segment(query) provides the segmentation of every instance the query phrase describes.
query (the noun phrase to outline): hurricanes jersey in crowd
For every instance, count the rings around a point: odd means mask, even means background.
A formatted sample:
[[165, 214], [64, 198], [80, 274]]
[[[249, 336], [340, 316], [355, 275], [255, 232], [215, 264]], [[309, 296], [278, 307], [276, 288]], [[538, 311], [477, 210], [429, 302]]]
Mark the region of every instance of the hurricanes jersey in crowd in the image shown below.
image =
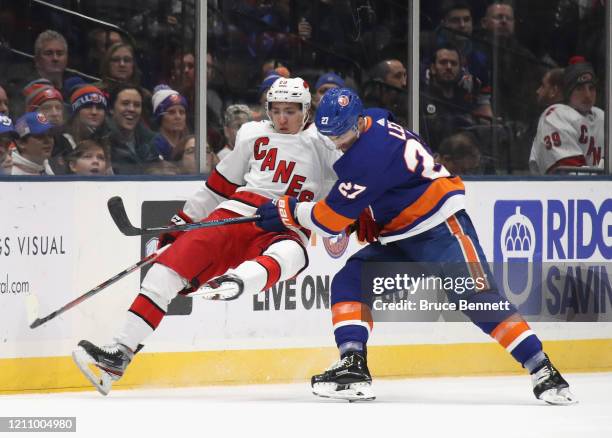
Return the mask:
[[270, 121], [246, 122], [237, 133], [235, 147], [216, 167], [211, 173], [203, 188], [186, 203], [184, 210], [193, 220], [200, 220], [208, 215], [214, 208], [221, 208], [235, 212], [241, 215], [253, 215], [258, 206], [270, 200], [287, 194], [302, 201], [310, 201], [319, 199], [324, 196], [337, 178], [332, 166], [340, 154], [329, 140], [318, 133], [314, 124], [294, 135], [276, 133]]
[[539, 120], [537, 132], [533, 142], [529, 163], [532, 172], [543, 174], [552, 171], [555, 167], [564, 165], [575, 166], [599, 166], [603, 164], [604, 128], [604, 112], [599, 108], [593, 107], [589, 114], [584, 115], [568, 105], [562, 104], [555, 104], [545, 110]]
[[338, 180], [326, 198], [316, 203], [298, 204], [297, 214], [299, 223], [309, 229], [314, 229], [323, 234], [337, 234], [356, 219], [362, 210], [369, 207], [377, 223], [383, 227], [379, 240], [383, 243], [399, 240], [428, 230], [445, 221], [449, 216], [464, 208], [464, 185], [459, 177], [452, 177], [442, 165], [434, 163], [430, 150], [419, 137], [392, 121], [390, 112], [380, 109], [369, 109], [365, 111], [366, 129], [349, 149], [334, 165]]

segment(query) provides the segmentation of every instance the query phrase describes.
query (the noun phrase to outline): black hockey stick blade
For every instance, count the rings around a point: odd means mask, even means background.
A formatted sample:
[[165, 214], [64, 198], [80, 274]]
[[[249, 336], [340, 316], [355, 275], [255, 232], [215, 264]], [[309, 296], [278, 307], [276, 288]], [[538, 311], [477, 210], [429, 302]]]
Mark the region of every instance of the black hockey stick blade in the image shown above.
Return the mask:
[[108, 199], [108, 208], [111, 216], [118, 228], [124, 235], [133, 236], [151, 234], [159, 234], [168, 232], [183, 231], [187, 231], [204, 228], [229, 225], [242, 223], [255, 222], [260, 219], [260, 215], [245, 216], [201, 222], [189, 223], [178, 225], [171, 225], [147, 228], [139, 228], [132, 225], [127, 215], [122, 199], [117, 196]]
[[30, 324], [30, 328], [33, 329], [45, 323], [81, 303], [131, 273], [153, 262], [169, 245], [165, 246], [145, 257], [133, 265], [115, 275], [88, 291], [43, 318], [37, 318]]
[[110, 215], [113, 220], [120, 231], [124, 234], [130, 236], [134, 236], [142, 234], [140, 229], [132, 225], [127, 215], [122, 198], [118, 196], [114, 196], [108, 200], [107, 204]]

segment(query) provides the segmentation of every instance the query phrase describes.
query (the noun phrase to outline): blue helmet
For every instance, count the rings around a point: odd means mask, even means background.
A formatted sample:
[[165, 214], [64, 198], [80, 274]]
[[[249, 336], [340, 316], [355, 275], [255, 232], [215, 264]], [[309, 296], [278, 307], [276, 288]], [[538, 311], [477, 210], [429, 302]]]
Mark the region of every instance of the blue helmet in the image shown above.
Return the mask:
[[359, 116], [363, 114], [364, 109], [360, 98], [354, 91], [348, 88], [334, 88], [327, 91], [321, 99], [316, 112], [315, 120], [315, 124], [320, 133], [327, 136], [338, 136], [357, 126]]

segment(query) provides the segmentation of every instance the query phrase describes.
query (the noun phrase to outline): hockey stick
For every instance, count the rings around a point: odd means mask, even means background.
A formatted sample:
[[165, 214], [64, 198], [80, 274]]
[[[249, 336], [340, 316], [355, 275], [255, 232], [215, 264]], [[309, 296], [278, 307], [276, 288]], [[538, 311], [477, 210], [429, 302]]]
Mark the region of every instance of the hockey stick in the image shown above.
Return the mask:
[[145, 257], [136, 263], [103, 282], [92, 289], [73, 300], [57, 310], [42, 318], [37, 318], [38, 310], [37, 312], [38, 303], [33, 294], [26, 298], [26, 304], [29, 317], [32, 321], [29, 328], [34, 329], [72, 308], [101, 291], [131, 273], [151, 263], [166, 249], [171, 245], [167, 245]]
[[157, 234], [176, 231], [188, 231], [203, 228], [227, 225], [243, 223], [254, 222], [260, 219], [259, 215], [231, 218], [202, 222], [191, 223], [179, 225], [172, 225], [148, 228], [139, 228], [133, 226], [128, 217], [122, 199], [118, 196], [108, 199], [108, 210], [113, 220], [121, 232], [125, 235], [130, 236], [134, 236], [146, 234]]

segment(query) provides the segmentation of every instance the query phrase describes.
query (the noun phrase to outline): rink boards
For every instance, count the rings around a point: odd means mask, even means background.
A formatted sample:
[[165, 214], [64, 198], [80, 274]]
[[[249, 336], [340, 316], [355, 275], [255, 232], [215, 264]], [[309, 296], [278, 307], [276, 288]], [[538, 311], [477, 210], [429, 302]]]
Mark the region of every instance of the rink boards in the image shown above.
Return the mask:
[[[177, 204], [165, 201], [183, 200], [202, 184], [198, 181], [55, 181], [33, 182], [2, 182], [0, 226], [0, 392], [75, 390], [88, 386], [68, 357], [80, 338], [105, 343], [120, 329], [126, 310], [138, 292], [140, 276], [136, 273], [35, 330], [29, 330], [24, 303], [27, 293], [38, 297], [40, 316], [46, 315], [138, 260], [151, 242], [137, 237], [125, 237], [116, 229], [106, 210], [106, 199], [116, 195], [123, 196], [128, 214], [134, 223], [162, 224]], [[302, 380], [325, 367], [336, 357], [329, 308], [329, 287], [333, 275], [360, 246], [354, 239], [312, 239], [309, 251], [310, 267], [297, 278], [259, 295], [228, 303], [195, 300], [176, 303], [117, 386], [179, 386], [218, 383], [272, 382]], [[549, 297], [540, 296], [537, 288], [529, 291], [521, 306], [531, 306], [539, 301], [558, 317], [556, 322], [537, 322], [530, 324], [545, 342], [546, 349], [562, 370], [612, 370], [612, 323], [612, 291], [608, 291], [612, 242], [612, 181], [557, 181], [552, 182], [532, 181], [467, 181], [467, 206], [488, 259], [499, 263], [512, 257], [502, 243], [512, 223], [523, 221], [533, 236], [531, 245], [535, 279], [539, 275], [537, 266], [554, 264], [564, 283]], [[391, 322], [376, 324], [371, 340], [370, 359], [372, 372], [379, 376], [501, 374], [522, 372], [506, 353], [471, 324], [442, 322], [413, 323]], [[598, 281], [592, 298], [580, 286], [579, 279], [596, 272]], [[574, 263], [577, 268], [567, 270], [567, 263]]]

